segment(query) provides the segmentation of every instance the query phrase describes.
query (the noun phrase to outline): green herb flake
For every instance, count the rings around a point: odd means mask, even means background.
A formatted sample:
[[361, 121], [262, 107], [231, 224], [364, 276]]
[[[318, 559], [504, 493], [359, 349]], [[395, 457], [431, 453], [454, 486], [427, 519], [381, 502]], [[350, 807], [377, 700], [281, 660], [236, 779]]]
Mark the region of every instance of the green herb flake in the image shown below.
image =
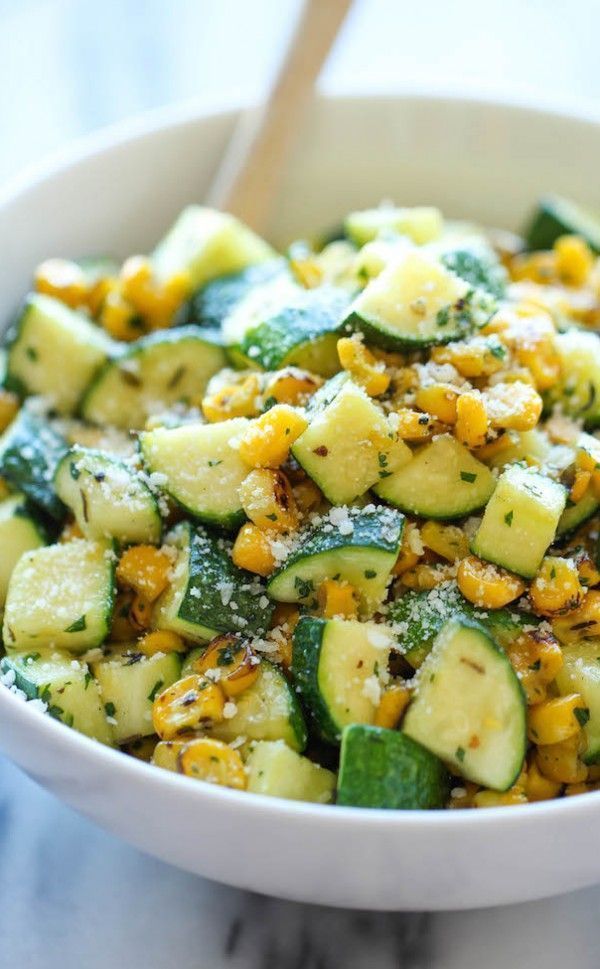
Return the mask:
[[584, 727], [588, 722], [590, 718], [590, 713], [589, 708], [578, 707], [574, 709], [574, 715], [579, 723], [580, 727]]
[[377, 572], [376, 571], [371, 569], [368, 569], [364, 571], [364, 577], [367, 579], [372, 579], [376, 577], [377, 576]]
[[466, 752], [464, 748], [459, 746], [456, 750], [455, 752], [455, 756], [457, 760], [461, 763], [465, 762], [464, 761]]
[[460, 479], [466, 482], [471, 483], [475, 482], [476, 478], [477, 478], [477, 474], [472, 472], [460, 471]]
[[87, 616], [83, 615], [77, 619], [77, 620], [64, 630], [64, 631], [68, 633], [72, 633], [82, 631], [87, 628], [86, 617]]
[[30, 346], [25, 348], [25, 353], [28, 359], [35, 363], [38, 359], [38, 353], [36, 349]]
[[314, 584], [312, 580], [305, 580], [298, 576], [296, 576], [294, 580], [294, 587], [298, 592], [300, 598], [307, 598], [310, 594], [314, 592]]
[[88, 670], [85, 674], [84, 679], [84, 688], [86, 691], [90, 683], [93, 679], [93, 676]]
[[107, 717], [114, 717], [116, 710], [114, 703], [110, 702], [104, 703], [104, 709]]
[[505, 514], [504, 519], [505, 522], [508, 527], [511, 527], [512, 525], [514, 514], [513, 510], [511, 510]]
[[81, 474], [80, 470], [74, 462], [69, 462], [69, 471], [70, 475], [73, 480], [78, 480]]
[[164, 681], [160, 678], [154, 685], [147, 698], [150, 702], [154, 702], [155, 699], [161, 688], [164, 684]]
[[222, 460], [216, 459], [209, 459], [208, 461], [208, 465], [210, 468], [215, 467], [223, 463]]
[[271, 521], [276, 521], [278, 517], [279, 516], [275, 513], [273, 513], [266, 515], [266, 518]]

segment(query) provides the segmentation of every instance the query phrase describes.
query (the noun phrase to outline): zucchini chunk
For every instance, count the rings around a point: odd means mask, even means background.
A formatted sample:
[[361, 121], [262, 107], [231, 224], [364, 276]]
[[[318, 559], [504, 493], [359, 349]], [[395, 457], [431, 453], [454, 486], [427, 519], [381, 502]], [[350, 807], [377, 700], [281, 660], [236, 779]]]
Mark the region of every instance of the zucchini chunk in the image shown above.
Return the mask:
[[292, 446], [292, 454], [306, 472], [316, 483], [330, 502], [336, 505], [348, 504], [362, 495], [371, 487], [408, 463], [412, 457], [410, 449], [398, 438], [380, 407], [345, 374], [339, 374], [317, 391], [310, 403], [307, 414], [309, 426]]
[[269, 595], [277, 601], [290, 602], [302, 602], [307, 605], [315, 604], [319, 586], [325, 579], [337, 577], [350, 583], [359, 593], [361, 612], [371, 615], [383, 599], [391, 572], [399, 553], [405, 517], [391, 508], [368, 506], [363, 509], [347, 509], [333, 510], [318, 524], [309, 528], [283, 565], [270, 579], [268, 585]]
[[345, 322], [348, 328], [362, 332], [368, 341], [385, 348], [403, 350], [441, 344], [465, 337], [476, 328], [484, 325], [493, 313], [496, 303], [488, 292], [475, 288], [446, 267], [430, 253], [415, 250], [388, 264], [377, 277], [372, 280], [350, 306]]
[[258, 677], [253, 684], [235, 699], [236, 712], [230, 718], [205, 728], [208, 734], [229, 743], [243, 736], [248, 741], [282, 741], [294, 751], [301, 752], [305, 749], [307, 738], [306, 727], [302, 711], [295, 693], [285, 676], [277, 667], [263, 659], [260, 664]]
[[17, 494], [0, 501], [0, 609], [4, 606], [11, 574], [21, 556], [26, 552], [40, 547], [46, 544], [46, 535], [44, 529], [35, 517], [31, 514], [23, 495]]
[[336, 783], [335, 774], [297, 753], [280, 740], [275, 741], [260, 741], [254, 744], [246, 760], [246, 767], [248, 775], [247, 790], [253, 793], [283, 798], [324, 804], [332, 801]]
[[443, 808], [449, 796], [449, 775], [443, 764], [434, 754], [402, 732], [379, 727], [353, 724], [343, 730], [337, 791], [337, 803], [341, 805], [371, 808], [414, 810]]
[[80, 448], [72, 448], [59, 464], [55, 476], [55, 487], [57, 495], [71, 509], [84, 536], [89, 539], [113, 538], [124, 544], [145, 543], [160, 544], [162, 523], [156, 498], [133, 469], [101, 452]]
[[245, 418], [236, 418], [213, 424], [188, 424], [175, 428], [158, 428], [140, 435], [140, 447], [145, 466], [150, 474], [161, 475], [164, 482], [164, 489], [182, 508], [201, 521], [228, 529], [236, 529], [245, 519], [238, 491], [250, 469], [241, 459], [235, 444], [250, 422]]
[[285, 259], [276, 258], [212, 280], [200, 287], [183, 305], [179, 311], [176, 320], [176, 326], [193, 324], [218, 330], [240, 302], [252, 291], [279, 276], [290, 278]]
[[71, 652], [51, 649], [43, 649], [38, 652], [15, 653], [0, 660], [0, 673], [14, 672], [16, 687], [24, 692], [28, 699], [39, 699], [47, 704], [47, 713], [83, 734], [109, 746], [114, 746], [112, 730], [108, 722], [96, 682], [90, 672], [86, 663], [74, 661]]
[[393, 639], [389, 629], [380, 624], [338, 619], [327, 620], [303, 615], [296, 626], [293, 639], [292, 668], [293, 678], [318, 735], [326, 742], [338, 745], [344, 726], [355, 723], [372, 724], [379, 701], [382, 679], [386, 672]]
[[573, 533], [579, 526], [583, 524], [595, 515], [600, 507], [600, 502], [591, 488], [588, 488], [585, 494], [578, 502], [574, 503], [567, 497], [565, 509], [562, 514], [557, 529], [557, 537], [563, 538]]
[[29, 501], [56, 522], [61, 523], [66, 513], [66, 507], [56, 494], [53, 482], [56, 467], [67, 451], [68, 446], [62, 435], [45, 419], [24, 406], [0, 438], [0, 474], [17, 490], [25, 495]]
[[600, 648], [597, 640], [581, 640], [580, 642], [562, 646], [563, 664], [555, 679], [559, 690], [563, 695], [575, 692], [580, 694], [585, 704], [585, 715], [582, 719], [583, 730], [587, 744], [586, 750], [582, 757], [585, 763], [592, 764], [600, 762]]
[[550, 195], [541, 199], [524, 234], [528, 250], [551, 249], [556, 239], [565, 234], [575, 234], [583, 237], [595, 253], [600, 253], [600, 219], [597, 215], [572, 201], [556, 195]]
[[148, 417], [167, 411], [172, 407], [199, 408], [209, 379], [226, 364], [225, 353], [212, 331], [193, 326], [171, 330], [151, 333], [130, 344], [122, 354], [103, 368], [89, 388], [82, 403], [81, 412], [85, 419], [97, 424], [106, 424], [127, 429], [142, 429]]
[[395, 234], [409, 237], [415, 244], [422, 245], [437, 240], [443, 232], [443, 216], [438, 208], [426, 206], [407, 208], [401, 208], [389, 205], [383, 205], [377, 208], [352, 212], [345, 219], [344, 230], [347, 237], [358, 246], [361, 247], [381, 234]]
[[547, 395], [547, 404], [552, 405], [558, 403], [565, 414], [577, 418], [582, 418], [587, 428], [592, 429], [600, 426], [600, 338], [596, 332], [572, 329], [566, 332], [557, 334], [555, 338], [555, 345], [560, 359], [561, 369], [560, 379]]
[[39, 395], [49, 400], [54, 408], [64, 414], [72, 413], [76, 408], [85, 390], [113, 350], [114, 345], [103, 330], [93, 324], [86, 316], [71, 309], [57, 299], [41, 294], [33, 294], [28, 296], [9, 337], [7, 367], [8, 383], [25, 395]]
[[277, 257], [275, 251], [249, 228], [229, 214], [192, 204], [183, 210], [154, 251], [152, 258], [154, 274], [161, 283], [177, 274], [184, 273], [188, 276], [191, 288], [196, 289], [210, 280]]
[[350, 298], [346, 290], [325, 285], [308, 291], [284, 281], [282, 290], [274, 287], [265, 304], [261, 306], [259, 290], [257, 306], [253, 298], [238, 308], [225, 324], [225, 334], [237, 334], [237, 339], [231, 346], [234, 352], [233, 362], [237, 363], [241, 358], [248, 364], [268, 371], [290, 366], [295, 366], [328, 377], [339, 371], [340, 366], [336, 348], [341, 326]]
[[112, 543], [104, 541], [93, 543], [79, 538], [66, 543], [39, 548], [23, 554], [12, 573], [7, 596], [3, 629], [4, 644], [7, 652], [11, 652], [49, 646], [65, 649], [73, 653], [80, 653], [100, 645], [106, 637], [111, 623], [114, 596], [114, 553]]
[[514, 783], [522, 768], [527, 746], [525, 697], [519, 681], [506, 655], [497, 645], [482, 625], [467, 618], [456, 617], [446, 622], [436, 638], [431, 653], [419, 671], [416, 684], [416, 695], [409, 707], [403, 723], [404, 732], [447, 763], [468, 780], [499, 791], [507, 790]]
[[471, 548], [474, 554], [526, 578], [534, 577], [549, 546], [554, 540], [560, 519], [565, 507], [567, 492], [562, 485], [535, 471], [514, 465], [506, 469], [498, 480], [493, 494], [488, 503], [481, 523], [471, 543]]
[[472, 244], [450, 249], [442, 253], [441, 261], [445, 267], [453, 272], [472, 286], [487, 292], [496, 299], [502, 299], [506, 294], [508, 276], [506, 271], [491, 248], [482, 244]]
[[441, 435], [414, 451], [412, 459], [408, 464], [375, 485], [374, 490], [378, 496], [403, 511], [433, 519], [449, 520], [464, 517], [484, 506], [494, 491], [495, 480], [490, 470], [451, 435]]
[[155, 609], [155, 621], [158, 628], [171, 629], [193, 642], [206, 642], [222, 632], [240, 631], [245, 635], [262, 634], [268, 629], [273, 609], [264, 591], [264, 587], [256, 577], [234, 566], [230, 557], [231, 544], [211, 534], [202, 527], [193, 528], [188, 522], [181, 522], [166, 540], [179, 551], [171, 583], [159, 600]]
[[112, 726], [115, 742], [122, 744], [135, 738], [153, 735], [152, 707], [155, 697], [179, 678], [181, 667], [181, 657], [176, 653], [157, 653], [148, 657], [136, 650], [135, 644], [124, 646], [120, 644], [108, 647], [105, 657], [92, 664], [92, 672], [98, 683], [104, 709]]

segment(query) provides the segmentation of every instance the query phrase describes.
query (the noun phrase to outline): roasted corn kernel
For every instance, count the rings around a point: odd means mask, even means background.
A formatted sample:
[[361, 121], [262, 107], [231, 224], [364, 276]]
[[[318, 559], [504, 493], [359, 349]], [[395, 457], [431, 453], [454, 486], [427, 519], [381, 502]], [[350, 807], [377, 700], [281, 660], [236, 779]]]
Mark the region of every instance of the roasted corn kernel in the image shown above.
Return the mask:
[[182, 733], [199, 728], [208, 722], [217, 722], [223, 719], [225, 696], [219, 685], [197, 674], [192, 674], [176, 682], [156, 697], [153, 704], [153, 722], [156, 732], [162, 740], [174, 740]]
[[248, 571], [263, 576], [267, 576], [274, 570], [276, 562], [271, 547], [269, 539], [265, 532], [249, 521], [242, 526], [238, 533], [232, 549], [232, 559], [235, 565]]
[[262, 469], [254, 469], [243, 481], [239, 491], [242, 506], [249, 519], [260, 528], [267, 531], [283, 532], [296, 530], [299, 521], [297, 507], [291, 486], [287, 477], [280, 470]]
[[521, 578], [499, 567], [480, 559], [473, 555], [469, 555], [461, 560], [458, 569], [457, 580], [460, 591], [465, 598], [479, 607], [493, 609], [501, 608], [521, 596], [525, 590], [525, 584]]
[[241, 437], [239, 443], [239, 454], [242, 460], [251, 467], [264, 468], [277, 468], [287, 460], [291, 446], [308, 426], [308, 422], [304, 416], [288, 404], [277, 404], [253, 421]]

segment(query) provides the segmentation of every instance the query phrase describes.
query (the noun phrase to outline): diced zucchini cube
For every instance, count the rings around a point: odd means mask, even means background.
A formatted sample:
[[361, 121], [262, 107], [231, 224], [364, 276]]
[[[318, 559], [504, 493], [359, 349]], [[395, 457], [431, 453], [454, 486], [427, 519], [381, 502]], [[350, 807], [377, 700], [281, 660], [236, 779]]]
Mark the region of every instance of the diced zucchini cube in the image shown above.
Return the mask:
[[253, 793], [261, 794], [295, 800], [323, 803], [331, 802], [336, 782], [335, 774], [297, 753], [281, 741], [258, 741], [252, 748], [246, 762], [248, 777], [247, 790]]
[[11, 574], [20, 557], [26, 552], [45, 545], [45, 540], [43, 531], [38, 523], [28, 510], [22, 495], [13, 495], [0, 503], [0, 607], [4, 606]]
[[427, 206], [419, 206], [411, 208], [401, 208], [389, 205], [383, 205], [378, 208], [353, 212], [348, 215], [344, 225], [345, 231], [352, 241], [361, 246], [374, 239], [381, 233], [395, 233], [406, 236], [419, 245], [438, 240], [443, 230], [443, 216], [438, 208]]
[[16, 565], [10, 580], [4, 617], [3, 634], [5, 647], [8, 652], [46, 647], [66, 649], [74, 653], [80, 653], [101, 644], [107, 635], [111, 620], [114, 595], [114, 555], [112, 543], [76, 539], [66, 543], [44, 547], [25, 553]]
[[518, 465], [514, 465], [505, 470], [498, 480], [495, 490], [487, 505], [481, 524], [473, 539], [472, 550], [475, 554], [526, 578], [532, 578], [536, 573], [547, 549], [554, 539], [560, 518], [566, 504], [566, 491], [564, 487], [544, 475]]
[[98, 682], [105, 711], [113, 728], [115, 740], [120, 744], [135, 738], [148, 736], [154, 733], [152, 714], [153, 700], [164, 690], [178, 679], [181, 671], [181, 657], [176, 653], [159, 653], [149, 656], [143, 655], [133, 647], [113, 647], [103, 659], [93, 664], [92, 671]]

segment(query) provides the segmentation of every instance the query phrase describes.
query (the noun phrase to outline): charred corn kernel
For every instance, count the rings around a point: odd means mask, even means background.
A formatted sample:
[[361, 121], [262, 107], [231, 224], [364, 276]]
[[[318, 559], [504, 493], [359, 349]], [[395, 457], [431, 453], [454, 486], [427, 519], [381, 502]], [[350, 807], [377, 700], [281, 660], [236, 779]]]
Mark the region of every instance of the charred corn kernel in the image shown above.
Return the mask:
[[273, 400], [277, 403], [288, 404], [293, 406], [304, 405], [322, 384], [324, 380], [316, 375], [296, 368], [291, 368], [275, 373], [266, 384], [264, 391], [264, 397], [265, 401]]
[[517, 254], [510, 262], [509, 269], [512, 279], [516, 281], [529, 280], [544, 285], [555, 281], [557, 277], [557, 261], [555, 252], [545, 251]]
[[130, 614], [134, 599], [134, 594], [130, 591], [122, 592], [117, 595], [113, 613], [110, 635], [110, 640], [120, 642], [129, 642], [137, 637], [138, 630], [137, 624], [132, 623]]
[[527, 797], [523, 789], [519, 787], [515, 787], [505, 792], [500, 792], [492, 790], [482, 790], [475, 794], [473, 798], [473, 806], [476, 808], [484, 808], [504, 806], [515, 806], [521, 804], [527, 803]]
[[399, 555], [393, 568], [393, 574], [397, 576], [401, 575], [410, 570], [414, 569], [423, 554], [424, 550], [418, 527], [413, 522], [406, 522], [403, 533], [401, 546]]
[[457, 418], [457, 408], [458, 390], [450, 384], [440, 383], [419, 387], [416, 394], [415, 401], [418, 408], [432, 415], [444, 423], [450, 425], [455, 423]]
[[489, 388], [483, 394], [488, 415], [492, 427], [520, 431], [532, 430], [537, 424], [541, 415], [543, 405], [542, 398], [531, 385], [519, 380], [513, 383], [500, 382]]
[[254, 469], [244, 480], [239, 490], [240, 501], [247, 516], [259, 528], [267, 531], [284, 532], [296, 530], [299, 521], [297, 508], [290, 482], [284, 473], [278, 470], [264, 469]]
[[406, 685], [402, 684], [392, 684], [383, 691], [380, 701], [376, 710], [374, 722], [375, 726], [393, 729], [397, 727], [410, 700], [410, 691]]
[[88, 283], [83, 269], [75, 262], [63, 259], [49, 259], [40, 264], [35, 273], [35, 287], [38, 292], [54, 297], [72, 308], [82, 305], [86, 300], [88, 292]]
[[563, 235], [556, 240], [553, 247], [556, 258], [556, 270], [563, 283], [574, 286], [583, 286], [586, 282], [592, 271], [594, 264], [594, 256], [590, 248], [582, 237], [575, 235]]
[[560, 743], [577, 734], [581, 728], [576, 712], [584, 710], [584, 704], [580, 695], [575, 693], [564, 696], [553, 698], [531, 707], [528, 712], [528, 734], [530, 741], [539, 746]]
[[151, 762], [157, 742], [156, 738], [153, 734], [152, 736], [138, 738], [123, 745], [120, 749], [130, 756], [147, 763]]
[[542, 774], [534, 760], [529, 766], [527, 773], [527, 778], [525, 786], [526, 797], [529, 802], [537, 802], [552, 799], [558, 796], [562, 788], [562, 784], [546, 777]]
[[469, 555], [461, 560], [458, 569], [457, 578], [458, 586], [462, 594], [467, 600], [480, 607], [492, 609], [501, 608], [522, 595], [526, 588], [525, 584], [521, 578], [495, 565], [485, 562], [473, 555]]
[[131, 547], [124, 552], [119, 561], [116, 572], [117, 581], [122, 585], [134, 590], [150, 602], [154, 602], [168, 585], [172, 561], [168, 554], [151, 545], [138, 545]]
[[338, 339], [337, 346], [338, 356], [343, 369], [350, 373], [354, 380], [371, 396], [378, 396], [384, 393], [388, 389], [390, 382], [390, 376], [386, 374], [384, 364], [376, 359], [363, 342], [355, 337]]
[[197, 729], [208, 722], [217, 722], [223, 719], [225, 696], [219, 685], [196, 673], [177, 681], [156, 697], [154, 701], [152, 714], [155, 731], [162, 740], [173, 740], [184, 732]]
[[10, 495], [10, 489], [7, 483], [4, 478], [0, 477], [0, 500], [2, 500]]
[[178, 772], [179, 768], [178, 761], [179, 754], [185, 745], [195, 738], [195, 734], [190, 734], [177, 740], [160, 741], [155, 745], [152, 761], [154, 765], [171, 771]]
[[432, 349], [431, 358], [435, 363], [444, 364], [451, 364], [461, 376], [469, 379], [489, 376], [503, 368], [506, 355], [506, 350], [500, 341], [495, 337], [474, 337], [467, 342], [456, 342]]
[[578, 470], [575, 473], [575, 477], [569, 493], [570, 502], [576, 503], [583, 498], [587, 491], [592, 479], [592, 472], [588, 471]]
[[398, 437], [402, 440], [415, 441], [423, 441], [429, 438], [441, 428], [432, 415], [408, 408], [400, 408], [397, 412], [397, 431]]
[[152, 604], [143, 596], [136, 594], [133, 598], [130, 610], [129, 617], [131, 624], [138, 632], [146, 630], [151, 625], [152, 611]]
[[86, 304], [92, 315], [96, 317], [100, 314], [102, 307], [109, 293], [115, 289], [117, 284], [114, 278], [110, 277], [100, 277], [91, 283], [86, 299]]
[[588, 589], [593, 587], [600, 583], [600, 572], [596, 566], [588, 552], [584, 549], [578, 549], [573, 556], [581, 584], [584, 588]]
[[408, 588], [423, 591], [430, 590], [441, 584], [449, 581], [453, 579], [455, 574], [455, 569], [453, 565], [447, 564], [434, 564], [425, 563], [417, 565], [413, 568], [402, 573], [401, 578], [401, 583]]
[[542, 336], [538, 340], [521, 343], [514, 348], [517, 361], [531, 373], [535, 386], [539, 392], [550, 389], [560, 377], [561, 366], [559, 357], [555, 347], [553, 337]]
[[547, 696], [547, 685], [553, 681], [563, 664], [563, 657], [561, 648], [555, 638], [550, 633], [536, 631], [523, 633], [507, 646], [507, 653], [511, 664], [517, 673], [527, 697], [527, 701], [530, 705], [542, 702]]
[[309, 425], [307, 419], [291, 406], [286, 404], [277, 404], [254, 420], [241, 437], [239, 441], [239, 454], [242, 460], [251, 467], [277, 468], [287, 460], [291, 446]]
[[322, 493], [318, 487], [311, 479], [308, 478], [294, 485], [293, 490], [298, 507], [303, 514], [309, 513], [319, 507], [323, 499]]
[[138, 641], [137, 646], [142, 653], [149, 656], [159, 653], [184, 652], [186, 648], [182, 639], [177, 633], [169, 630], [155, 630], [145, 635]]
[[600, 635], [600, 591], [590, 590], [585, 596], [581, 605], [576, 609], [558, 618], [553, 621], [553, 632], [561, 642], [568, 644]]
[[424, 545], [441, 557], [452, 562], [466, 557], [469, 552], [469, 544], [466, 535], [458, 526], [448, 525], [431, 520], [426, 522], [421, 528], [421, 538]]
[[224, 693], [229, 697], [234, 697], [242, 693], [254, 683], [258, 676], [260, 661], [247, 642], [235, 634], [223, 634], [212, 640], [208, 645], [204, 653], [193, 662], [193, 671], [199, 674], [218, 673], [218, 682]]
[[560, 557], [545, 556], [538, 572], [530, 586], [529, 595], [534, 610], [540, 615], [551, 616], [569, 612], [578, 607], [586, 591], [581, 584], [577, 567], [574, 560]]
[[18, 397], [10, 391], [0, 388], [0, 433], [4, 431], [12, 421], [16, 415], [20, 406]]
[[266, 576], [273, 572], [276, 562], [268, 539], [264, 532], [253, 523], [246, 523], [239, 531], [232, 549], [232, 559], [235, 565], [248, 571], [262, 576]]
[[69, 521], [63, 528], [60, 535], [59, 540], [62, 544], [76, 539], [80, 539], [84, 537], [80, 528], [76, 521]]
[[254, 417], [260, 412], [259, 381], [256, 375], [250, 374], [241, 383], [224, 386], [213, 394], [205, 397], [202, 402], [202, 410], [207, 421], [212, 423], [226, 420], [236, 417]]
[[358, 595], [355, 589], [350, 583], [340, 580], [326, 579], [318, 589], [318, 600], [320, 609], [324, 617], [328, 619], [336, 617], [355, 618], [358, 611]]
[[178, 755], [178, 763], [180, 772], [189, 777], [195, 778], [206, 782], [238, 790], [244, 790], [246, 786], [246, 775], [243, 762], [238, 752], [219, 740], [204, 737], [195, 739], [184, 745]]
[[588, 769], [579, 758], [580, 742], [578, 735], [574, 735], [563, 742], [551, 745], [546, 745], [536, 748], [535, 761], [541, 774], [548, 779], [561, 784], [573, 784], [585, 782], [588, 775]]
[[107, 295], [102, 305], [100, 316], [100, 322], [104, 329], [116, 340], [128, 342], [137, 339], [144, 332], [144, 328], [132, 305], [125, 301], [118, 290], [110, 290]]
[[457, 416], [454, 431], [456, 438], [463, 444], [469, 448], [477, 448], [485, 444], [488, 427], [488, 417], [484, 400], [478, 392], [468, 392], [459, 396], [457, 400]]
[[490, 442], [477, 449], [477, 458], [485, 463], [491, 460], [512, 446], [511, 436], [507, 433], [502, 433]]

